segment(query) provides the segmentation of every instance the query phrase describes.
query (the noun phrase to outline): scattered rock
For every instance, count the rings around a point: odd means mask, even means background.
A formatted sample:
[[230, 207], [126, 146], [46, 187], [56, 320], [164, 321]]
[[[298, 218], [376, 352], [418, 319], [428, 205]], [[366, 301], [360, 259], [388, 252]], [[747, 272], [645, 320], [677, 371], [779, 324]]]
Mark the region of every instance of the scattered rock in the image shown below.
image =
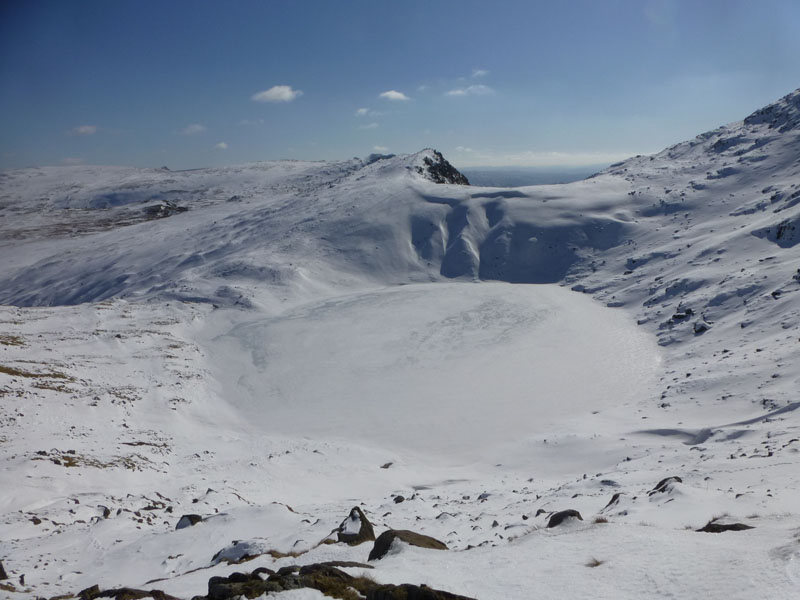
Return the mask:
[[394, 497], [393, 501], [397, 504], [404, 502], [405, 500], [404, 496], [400, 495], [398, 495]]
[[700, 335], [704, 333], [710, 329], [710, 325], [704, 321], [698, 321], [694, 323], [693, 330], [695, 335]]
[[180, 206], [170, 201], [164, 201], [161, 203], [147, 206], [143, 209], [146, 219], [156, 219], [168, 217], [175, 214], [188, 211], [188, 208], [184, 206]]
[[203, 517], [199, 515], [195, 514], [188, 514], [182, 516], [179, 520], [176, 526], [176, 530], [178, 530], [196, 525], [198, 523], [203, 521]]
[[446, 544], [432, 537], [406, 530], [394, 530], [390, 529], [382, 533], [376, 541], [368, 557], [368, 561], [377, 560], [386, 555], [395, 539], [399, 539], [407, 544], [423, 548], [442, 550], [448, 549]]
[[337, 535], [338, 541], [353, 546], [358, 545], [364, 542], [375, 540], [374, 530], [372, 525], [359, 507], [353, 507], [348, 517], [340, 524]]
[[0, 581], [8, 579], [7, 573], [6, 572], [3, 566], [2, 561], [0, 561]]
[[571, 509], [566, 510], [560, 511], [552, 514], [548, 521], [547, 528], [552, 528], [561, 525], [564, 521], [568, 519], [572, 519], [576, 518], [580, 520], [584, 520], [580, 514], [577, 510]]
[[682, 479], [677, 476], [673, 476], [662, 479], [652, 490], [648, 492], [649, 497], [657, 493], [663, 493], [668, 491], [670, 485], [676, 483], [682, 483]]

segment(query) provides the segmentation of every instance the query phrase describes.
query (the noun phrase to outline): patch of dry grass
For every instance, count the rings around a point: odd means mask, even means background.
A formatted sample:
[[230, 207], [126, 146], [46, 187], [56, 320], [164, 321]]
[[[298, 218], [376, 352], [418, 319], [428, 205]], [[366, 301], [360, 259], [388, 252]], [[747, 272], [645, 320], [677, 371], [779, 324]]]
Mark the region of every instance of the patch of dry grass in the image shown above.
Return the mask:
[[4, 365], [0, 365], [0, 372], [13, 377], [40, 378], [61, 379], [63, 380], [74, 381], [74, 378], [63, 373], [54, 371], [50, 372], [38, 373], [30, 371], [27, 371]]
[[23, 338], [19, 336], [13, 335], [0, 335], [0, 345], [11, 346], [25, 346], [26, 344]]

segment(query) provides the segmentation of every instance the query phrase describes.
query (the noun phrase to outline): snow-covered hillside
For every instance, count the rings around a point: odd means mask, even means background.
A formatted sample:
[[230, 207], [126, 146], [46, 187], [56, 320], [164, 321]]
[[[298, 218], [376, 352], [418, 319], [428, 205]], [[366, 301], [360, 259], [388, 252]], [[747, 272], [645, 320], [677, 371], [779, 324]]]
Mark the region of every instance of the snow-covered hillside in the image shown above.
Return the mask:
[[[0, 174], [0, 395], [0, 560], [10, 579], [0, 581], [0, 592], [12, 598], [55, 597], [91, 587], [157, 589], [181, 598], [210, 593], [210, 577], [336, 560], [366, 563], [373, 545], [321, 544], [356, 505], [376, 529], [409, 529], [446, 542], [447, 552], [393, 542], [387, 557], [341, 571], [387, 583], [417, 583], [478, 599], [551, 597], [602, 598], [792, 598], [800, 594], [800, 302], [800, 89], [749, 117], [653, 155], [632, 158], [586, 180], [565, 185], [502, 189], [470, 186], [436, 151], [319, 163], [286, 161], [190, 171], [99, 167], [29, 168]], [[714, 525], [740, 523], [753, 529], [715, 533], [695, 532], [716, 518]], [[583, 516], [548, 529], [550, 514], [568, 508]], [[184, 513], [205, 518], [193, 526], [175, 530]], [[309, 589], [278, 594], [290, 598], [321, 596]]]

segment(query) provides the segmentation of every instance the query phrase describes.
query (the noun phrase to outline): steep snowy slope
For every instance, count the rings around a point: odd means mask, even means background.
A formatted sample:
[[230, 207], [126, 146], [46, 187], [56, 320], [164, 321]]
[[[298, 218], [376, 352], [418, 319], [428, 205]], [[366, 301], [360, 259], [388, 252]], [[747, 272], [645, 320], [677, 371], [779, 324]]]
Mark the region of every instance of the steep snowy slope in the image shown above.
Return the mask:
[[[19, 598], [74, 593], [91, 585], [159, 588], [182, 598], [205, 593], [210, 576], [331, 560], [366, 561], [371, 546], [317, 545], [358, 504], [377, 527], [418, 530], [448, 543], [447, 553], [398, 545], [368, 573], [380, 582], [421, 582], [476, 598], [576, 597], [793, 598], [799, 591], [800, 409], [800, 90], [746, 118], [651, 156], [632, 158], [580, 183], [507, 189], [471, 187], [435, 152], [321, 163], [279, 162], [180, 172], [103, 167], [45, 168], [6, 172], [0, 180], [0, 484], [0, 559], [11, 577], [1, 592]], [[693, 531], [717, 517], [755, 528], [714, 534]], [[584, 518], [550, 530], [550, 513], [575, 508]], [[174, 530], [184, 512], [207, 517], [195, 527]], [[259, 555], [242, 566], [212, 558], [220, 551], [230, 558]]]

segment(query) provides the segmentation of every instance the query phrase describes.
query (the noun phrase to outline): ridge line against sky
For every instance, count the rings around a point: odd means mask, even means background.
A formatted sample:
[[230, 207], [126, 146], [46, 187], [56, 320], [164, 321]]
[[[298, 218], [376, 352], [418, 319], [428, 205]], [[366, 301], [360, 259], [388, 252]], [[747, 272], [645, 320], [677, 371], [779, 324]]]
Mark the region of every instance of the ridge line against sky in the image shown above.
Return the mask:
[[800, 2], [775, 0], [760, 4], [738, 0], [577, 0], [557, 4], [516, 0], [488, 3], [475, 1], [333, 2], [188, 1], [8, 0], [0, 4], [0, 168], [61, 164], [112, 164], [188, 168], [273, 159], [339, 159], [379, 152], [408, 153], [427, 147], [438, 147], [457, 166], [572, 166], [608, 164], [635, 154], [651, 153], [749, 114], [800, 86]]

